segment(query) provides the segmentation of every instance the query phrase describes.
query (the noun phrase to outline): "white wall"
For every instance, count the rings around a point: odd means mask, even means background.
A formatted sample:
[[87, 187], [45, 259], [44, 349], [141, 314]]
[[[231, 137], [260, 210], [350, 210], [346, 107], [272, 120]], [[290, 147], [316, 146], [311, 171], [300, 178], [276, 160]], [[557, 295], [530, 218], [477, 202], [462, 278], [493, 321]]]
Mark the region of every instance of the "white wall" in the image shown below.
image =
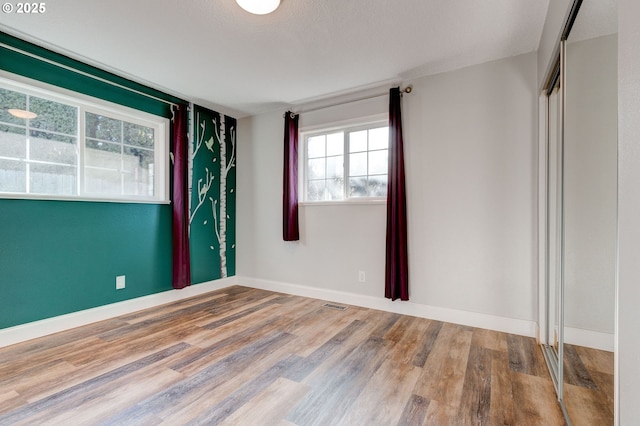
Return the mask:
[[[567, 44], [567, 70], [564, 156], [565, 266], [565, 327], [607, 333], [613, 336], [614, 328], [616, 249], [617, 192], [617, 37], [616, 34]], [[566, 341], [572, 344], [569, 332]]]
[[617, 374], [616, 393], [619, 410], [619, 425], [636, 425], [640, 416], [640, 406], [638, 400], [640, 377], [640, 240], [640, 25], [640, 3], [636, 0], [618, 0], [618, 140], [619, 152], [618, 171], [619, 181], [618, 192], [619, 202], [618, 247], [619, 253], [617, 306], [618, 310], [617, 324]]
[[[384, 283], [385, 204], [363, 205], [301, 205], [299, 211], [301, 238], [299, 242], [283, 242], [282, 237], [282, 190], [283, 120], [281, 111], [240, 120], [238, 138], [239, 142], [238, 161], [243, 164], [243, 173], [238, 174], [238, 275], [243, 276], [377, 296]], [[303, 116], [300, 120], [301, 127], [317, 124], [319, 120], [335, 121], [339, 117], [353, 117], [354, 108], [347, 112], [342, 106], [331, 111], [325, 110]], [[368, 115], [386, 110], [386, 102], [383, 97], [381, 102], [356, 103]], [[358, 281], [358, 270], [366, 271], [367, 282], [363, 284]], [[336, 110], [345, 113], [336, 116]]]
[[[536, 152], [537, 94], [536, 54], [532, 53], [414, 80], [414, 92], [405, 97], [403, 105], [408, 195], [409, 225], [410, 299], [415, 303], [471, 312], [532, 321], [536, 321]], [[238, 275], [379, 297], [384, 295], [385, 204], [372, 205], [301, 206], [301, 242], [285, 244], [281, 237], [281, 200], [283, 119], [281, 111], [239, 120], [239, 161], [243, 166], [238, 178]], [[340, 107], [347, 116], [354, 112], [368, 115], [381, 108], [386, 111], [386, 101]], [[366, 270], [367, 283], [358, 283], [357, 270]], [[302, 114], [301, 123], [317, 122]]]

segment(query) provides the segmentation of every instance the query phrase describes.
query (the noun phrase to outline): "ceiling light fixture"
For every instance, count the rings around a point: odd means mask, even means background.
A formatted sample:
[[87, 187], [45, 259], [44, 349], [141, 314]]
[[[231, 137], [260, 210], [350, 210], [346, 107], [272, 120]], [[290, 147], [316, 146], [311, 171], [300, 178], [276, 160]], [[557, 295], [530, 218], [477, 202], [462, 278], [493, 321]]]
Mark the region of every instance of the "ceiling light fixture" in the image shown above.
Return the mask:
[[37, 117], [37, 114], [36, 114], [32, 112], [20, 109], [8, 109], [8, 111], [12, 116], [23, 119], [33, 119]]
[[239, 6], [245, 10], [253, 14], [262, 15], [268, 14], [276, 10], [280, 4], [280, 0], [236, 0]]

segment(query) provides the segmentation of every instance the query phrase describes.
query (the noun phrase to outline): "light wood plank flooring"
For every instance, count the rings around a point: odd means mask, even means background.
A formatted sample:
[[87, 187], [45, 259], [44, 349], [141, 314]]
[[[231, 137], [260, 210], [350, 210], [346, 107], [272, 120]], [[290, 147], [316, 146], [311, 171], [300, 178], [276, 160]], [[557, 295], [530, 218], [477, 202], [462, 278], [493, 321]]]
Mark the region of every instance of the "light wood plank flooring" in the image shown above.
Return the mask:
[[215, 292], [0, 349], [0, 425], [75, 424], [126, 425], [189, 424], [260, 425], [561, 425], [565, 424], [540, 350], [534, 339], [351, 306], [344, 311], [322, 307], [318, 300], [235, 286]]
[[614, 424], [614, 354], [610, 352], [592, 349], [573, 345], [565, 344], [564, 349], [565, 358], [564, 367], [564, 400], [566, 409], [573, 424], [578, 425], [590, 425], [597, 426]]

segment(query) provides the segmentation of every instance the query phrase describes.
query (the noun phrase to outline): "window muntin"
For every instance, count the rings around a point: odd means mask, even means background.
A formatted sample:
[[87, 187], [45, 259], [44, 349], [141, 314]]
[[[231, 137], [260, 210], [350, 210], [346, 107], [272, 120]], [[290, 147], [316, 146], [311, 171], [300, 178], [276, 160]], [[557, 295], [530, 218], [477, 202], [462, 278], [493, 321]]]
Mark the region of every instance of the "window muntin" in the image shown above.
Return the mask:
[[372, 199], [386, 197], [387, 189], [388, 157], [388, 126], [386, 122], [377, 122], [367, 125], [352, 126], [324, 131], [316, 131], [312, 133], [303, 133], [305, 169], [304, 176], [304, 200], [309, 202], [334, 201], [343, 201], [353, 199]]
[[[161, 202], [167, 201], [166, 167], [167, 163], [166, 119], [130, 110], [124, 107], [96, 104], [21, 85], [15, 85], [0, 79], [0, 196], [99, 199], [123, 201]], [[10, 108], [36, 113], [36, 117], [31, 119], [19, 118], [9, 113]]]

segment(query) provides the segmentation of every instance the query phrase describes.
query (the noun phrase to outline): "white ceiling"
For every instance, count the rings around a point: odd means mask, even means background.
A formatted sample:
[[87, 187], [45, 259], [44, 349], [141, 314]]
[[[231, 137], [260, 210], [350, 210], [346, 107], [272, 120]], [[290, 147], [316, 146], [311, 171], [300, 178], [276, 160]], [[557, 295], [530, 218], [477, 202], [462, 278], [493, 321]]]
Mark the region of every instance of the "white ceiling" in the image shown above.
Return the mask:
[[46, 13], [37, 15], [0, 14], [0, 28], [4, 31], [97, 65], [225, 113], [239, 117], [395, 82], [534, 51], [538, 48], [549, 0], [282, 0], [281, 6], [272, 15], [254, 16], [244, 11], [232, 0], [53, 0], [46, 2]]

